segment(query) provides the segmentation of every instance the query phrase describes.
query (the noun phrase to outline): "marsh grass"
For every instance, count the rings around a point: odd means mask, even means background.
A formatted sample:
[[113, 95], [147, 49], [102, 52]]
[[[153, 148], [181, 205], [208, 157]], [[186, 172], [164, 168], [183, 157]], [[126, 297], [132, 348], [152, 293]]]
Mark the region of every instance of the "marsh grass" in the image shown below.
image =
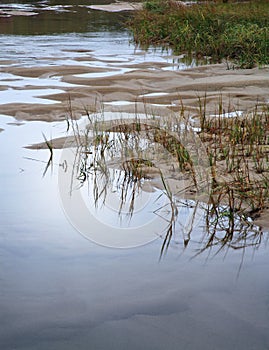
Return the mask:
[[[145, 185], [151, 181], [155, 182], [156, 190], [161, 191], [161, 195], [167, 199], [166, 208], [157, 208], [156, 217], [162, 210], [166, 210], [167, 214], [164, 220], [168, 223], [164, 235], [164, 243], [161, 251], [161, 255], [167, 250], [175, 229], [175, 224], [178, 218], [178, 212], [175, 198], [175, 190], [170, 190], [170, 182], [176, 177], [184, 182], [184, 177], [188, 182], [188, 186], [195, 192], [201, 191], [206, 184], [205, 180], [198, 184], [200, 162], [195, 143], [193, 145], [193, 138], [188, 136], [189, 132], [186, 127], [182, 128], [182, 118], [177, 116], [172, 122], [165, 118], [161, 121], [155, 115], [142, 118], [136, 115], [134, 119], [126, 120], [107, 121], [102, 117], [102, 113], [90, 113], [86, 114], [88, 121], [87, 127], [81, 130], [71, 113], [66, 127], [73, 133], [80, 133], [75, 138], [76, 155], [71, 176], [79, 181], [80, 187], [87, 186], [92, 189], [95, 208], [101, 208], [105, 204], [110, 191], [118, 192], [118, 201], [117, 205], [119, 219], [123, 220], [127, 208], [129, 220], [131, 220], [136, 207], [136, 203]], [[186, 143], [190, 142], [183, 134], [190, 138], [194, 151], [185, 147]], [[73, 188], [73, 184], [77, 185], [77, 181], [72, 181], [70, 193], [78, 188]], [[181, 194], [184, 195], [185, 188], [181, 188]]]
[[265, 65], [269, 63], [269, 5], [268, 1], [230, 2], [226, 4], [219, 2], [200, 2], [191, 6], [180, 5], [178, 2], [169, 0], [150, 0], [145, 2], [143, 10], [136, 12], [129, 24], [135, 42], [143, 46], [156, 45], [166, 47], [172, 47], [176, 54], [184, 53], [188, 56], [194, 55], [199, 58], [206, 57], [210, 57], [213, 63], [225, 59], [227, 63], [227, 68], [251, 68], [257, 65]]
[[200, 117], [201, 121], [201, 129], [199, 136], [206, 146], [211, 163], [212, 169], [211, 173], [214, 181], [214, 187], [213, 191], [223, 194], [221, 201], [227, 196], [227, 202], [232, 191], [234, 200], [233, 203], [237, 203], [239, 208], [243, 206], [245, 213], [257, 216], [259, 212], [268, 208], [269, 190], [269, 115], [267, 106], [261, 107], [255, 107], [253, 111], [248, 112], [243, 115], [236, 115], [231, 118], [223, 117], [224, 108], [222, 105], [219, 109], [219, 114], [212, 117], [205, 117], [203, 110]]
[[[188, 116], [185, 116], [185, 109], [182, 102], [181, 111], [173, 118], [165, 118], [160, 120], [154, 115], [142, 119], [138, 116], [131, 120], [120, 119], [113, 121], [106, 121], [101, 113], [87, 112], [88, 124], [82, 131], [71, 113], [67, 124], [75, 134], [76, 154], [72, 175], [78, 179], [81, 187], [90, 183], [93, 191], [94, 205], [101, 208], [105, 203], [110, 190], [119, 192], [118, 214], [120, 218], [127, 209], [130, 221], [134, 213], [137, 199], [147, 182], [152, 182], [167, 200], [167, 228], [159, 234], [163, 240], [160, 253], [160, 258], [166, 253], [175, 236], [181, 230], [183, 248], [187, 247], [191, 239], [197, 216], [202, 210], [205, 222], [205, 233], [197, 254], [209, 250], [220, 251], [224, 249], [244, 249], [249, 246], [257, 247], [262, 240], [262, 231], [254, 222], [263, 211], [269, 208], [269, 113], [268, 106], [257, 105], [249, 112], [242, 114], [225, 107], [220, 96], [214, 117], [207, 114], [207, 94], [197, 99], [198, 113], [196, 117], [199, 122], [200, 130], [194, 139]], [[191, 215], [188, 225], [179, 226], [179, 211], [181, 199], [187, 197], [194, 200], [184, 205], [190, 208]], [[175, 181], [179, 183], [184, 179], [184, 186], [175, 191], [172, 187]], [[200, 175], [198, 167], [206, 168], [209, 179]], [[224, 117], [227, 109], [232, 113], [234, 117]], [[199, 152], [203, 146], [205, 150], [202, 161]], [[197, 143], [197, 138], [202, 142]]]

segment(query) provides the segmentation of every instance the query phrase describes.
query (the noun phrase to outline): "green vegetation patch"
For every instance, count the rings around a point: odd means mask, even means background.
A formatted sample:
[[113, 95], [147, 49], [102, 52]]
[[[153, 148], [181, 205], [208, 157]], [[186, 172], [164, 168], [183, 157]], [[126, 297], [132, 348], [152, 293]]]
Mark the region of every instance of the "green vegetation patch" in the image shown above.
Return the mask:
[[224, 59], [235, 64], [239, 68], [251, 68], [255, 66], [261, 66], [269, 64], [269, 1], [232, 2], [224, 3], [217, 2], [195, 3], [191, 5], [186, 5], [181, 2], [165, 0], [151, 0], [145, 2], [143, 10], [136, 12], [129, 24], [130, 29], [132, 30], [135, 42], [141, 45], [160, 45], [164, 47], [173, 47], [175, 54], [184, 53], [201, 57], [205, 56], [211, 57], [213, 62], [218, 62]]

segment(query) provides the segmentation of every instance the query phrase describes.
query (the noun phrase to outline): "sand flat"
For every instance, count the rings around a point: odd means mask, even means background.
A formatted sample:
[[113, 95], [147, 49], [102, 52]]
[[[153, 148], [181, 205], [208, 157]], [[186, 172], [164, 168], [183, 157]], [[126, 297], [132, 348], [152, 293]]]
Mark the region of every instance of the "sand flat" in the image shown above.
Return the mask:
[[[36, 68], [2, 67], [0, 71], [16, 75], [38, 77], [47, 76], [60, 76], [63, 82], [74, 84], [73, 86], [61, 87], [62, 94], [55, 89], [55, 94], [40, 96], [47, 100], [51, 99], [51, 104], [42, 105], [42, 99], [37, 103], [12, 103], [8, 101], [0, 106], [1, 112], [19, 119], [52, 121], [62, 120], [67, 111], [68, 101], [72, 100], [72, 108], [75, 116], [79, 117], [85, 110], [85, 106], [91, 108], [96, 107], [96, 103], [125, 101], [155, 104], [171, 105], [174, 111], [179, 109], [182, 101], [186, 109], [193, 115], [198, 112], [198, 97], [206, 97], [208, 102], [207, 111], [212, 114], [216, 111], [220, 96], [224, 106], [228, 106], [232, 110], [247, 110], [254, 107], [257, 103], [264, 104], [269, 102], [269, 68], [256, 68], [249, 70], [227, 70], [225, 64], [208, 65], [184, 70], [161, 70], [158, 63], [152, 62], [151, 69], [146, 69], [137, 65], [134, 70], [121, 74], [106, 75], [104, 69], [76, 66], [52, 66]], [[102, 72], [101, 77], [87, 78], [78, 76], [80, 73]], [[0, 83], [0, 91], [8, 88]], [[106, 108], [115, 108], [108, 104]], [[30, 90], [31, 86], [24, 87]], [[43, 85], [42, 90], [47, 88]], [[14, 89], [14, 93], [19, 90]]]

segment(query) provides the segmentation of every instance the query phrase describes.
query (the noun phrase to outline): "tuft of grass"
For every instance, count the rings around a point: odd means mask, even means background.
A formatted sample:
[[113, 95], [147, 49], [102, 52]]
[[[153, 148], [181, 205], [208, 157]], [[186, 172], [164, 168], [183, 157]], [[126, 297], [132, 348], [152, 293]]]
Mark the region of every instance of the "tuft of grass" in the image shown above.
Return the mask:
[[217, 62], [225, 59], [229, 62], [233, 62], [228, 67], [252, 68], [256, 65], [265, 65], [269, 64], [269, 1], [261, 1], [237, 2], [231, 1], [227, 3], [217, 2], [200, 2], [191, 6], [181, 5], [178, 2], [169, 0], [151, 0], [145, 2], [143, 10], [137, 11], [128, 24], [133, 34], [134, 41], [139, 44], [144, 46], [155, 45], [166, 47], [172, 47], [177, 54], [184, 53], [188, 56], [194, 55], [199, 58], [206, 56], [211, 58], [212, 61]]
[[258, 109], [256, 106], [253, 111], [240, 115], [231, 118], [223, 117], [224, 106], [218, 108], [219, 114], [213, 117], [205, 117], [203, 112], [200, 117], [201, 132], [198, 134], [208, 150], [214, 183], [213, 194], [217, 193], [222, 194], [220, 198], [222, 202], [228, 202], [232, 191], [234, 200], [234, 203], [240, 203], [237, 209], [243, 210], [246, 215], [257, 217], [258, 213], [269, 207], [269, 193], [268, 189], [269, 179], [269, 113], [266, 107]]

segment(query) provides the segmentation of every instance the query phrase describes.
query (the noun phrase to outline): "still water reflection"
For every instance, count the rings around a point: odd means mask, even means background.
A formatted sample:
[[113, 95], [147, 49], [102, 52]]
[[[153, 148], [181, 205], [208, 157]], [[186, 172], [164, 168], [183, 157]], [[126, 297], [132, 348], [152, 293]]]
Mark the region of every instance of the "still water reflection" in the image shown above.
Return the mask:
[[[242, 250], [230, 249], [208, 257], [202, 254], [192, 259], [200, 246], [199, 237], [203, 237], [204, 225], [197, 226], [187, 250], [176, 240], [171, 242], [168, 252], [159, 263], [160, 239], [136, 249], [111, 249], [98, 246], [83, 238], [68, 222], [62, 210], [58, 196], [57, 174], [61, 151], [54, 151], [54, 166], [42, 177], [49, 155], [48, 150], [40, 151], [26, 149], [22, 147], [43, 140], [42, 133], [52, 138], [65, 135], [66, 123], [18, 122], [11, 117], [0, 114], [0, 128], [5, 130], [0, 133], [0, 302], [0, 348], [6, 350], [18, 349], [23, 350], [64, 350], [144, 349], [151, 350], [242, 349], [246, 350], [255, 349], [264, 350], [269, 348], [269, 301], [268, 248], [265, 240], [258, 245], [244, 250], [242, 267], [237, 275], [242, 259]], [[12, 5], [21, 10], [21, 4], [27, 5], [25, 10], [37, 12], [34, 16], [0, 17], [0, 40], [18, 40], [17, 35], [36, 35], [36, 40], [45, 40], [39, 34], [56, 34], [66, 43], [61, 33], [99, 31], [99, 46], [102, 42], [102, 36], [113, 39], [113, 31], [117, 30], [117, 37], [127, 35], [120, 23], [122, 15], [88, 11], [85, 5], [95, 3], [91, 1], [67, 1], [17, 2], [5, 1], [6, 7]], [[73, 5], [66, 8], [58, 5]]]

